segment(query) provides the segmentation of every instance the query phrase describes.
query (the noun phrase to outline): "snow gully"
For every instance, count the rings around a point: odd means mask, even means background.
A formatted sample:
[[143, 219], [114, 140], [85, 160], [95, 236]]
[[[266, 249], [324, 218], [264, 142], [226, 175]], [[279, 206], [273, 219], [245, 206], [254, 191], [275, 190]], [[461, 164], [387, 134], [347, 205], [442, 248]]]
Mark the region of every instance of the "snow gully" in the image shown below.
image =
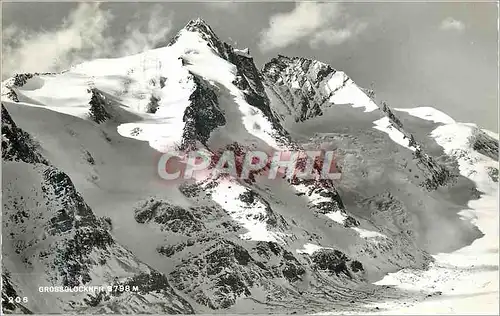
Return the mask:
[[163, 153], [158, 162], [158, 174], [163, 180], [190, 179], [200, 180], [210, 178], [215, 179], [221, 176], [229, 176], [233, 178], [253, 180], [256, 175], [265, 176], [269, 179], [285, 178], [290, 179], [296, 178], [307, 179], [328, 179], [333, 180], [340, 179], [341, 175], [336, 164], [334, 152], [321, 150], [315, 151], [278, 151], [274, 152], [250, 151], [245, 152], [240, 150], [224, 150], [213, 153], [205, 150], [200, 150], [185, 152], [175, 151]]

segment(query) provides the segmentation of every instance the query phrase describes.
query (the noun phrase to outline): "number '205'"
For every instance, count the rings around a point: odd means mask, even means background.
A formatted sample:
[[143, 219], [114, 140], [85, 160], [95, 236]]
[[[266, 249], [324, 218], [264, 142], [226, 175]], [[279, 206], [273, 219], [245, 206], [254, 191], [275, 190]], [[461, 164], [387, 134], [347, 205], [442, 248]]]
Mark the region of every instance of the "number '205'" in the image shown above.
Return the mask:
[[20, 302], [27, 303], [28, 301], [28, 297], [7, 297], [9, 303], [22, 303]]

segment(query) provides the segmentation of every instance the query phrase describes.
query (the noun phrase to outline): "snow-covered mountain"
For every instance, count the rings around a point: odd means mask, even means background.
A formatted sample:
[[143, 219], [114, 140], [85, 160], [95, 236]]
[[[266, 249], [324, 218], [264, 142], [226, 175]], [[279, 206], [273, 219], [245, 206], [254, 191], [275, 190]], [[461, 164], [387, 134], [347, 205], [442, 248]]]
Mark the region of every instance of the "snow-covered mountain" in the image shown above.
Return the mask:
[[[463, 124], [432, 108], [394, 109], [375, 100], [374, 92], [359, 87], [346, 74], [318, 61], [296, 57], [278, 56], [258, 70], [248, 49], [237, 49], [220, 40], [202, 19], [190, 21], [166, 46], [123, 58], [93, 60], [77, 65], [61, 73], [18, 74], [2, 83], [2, 102], [3, 308], [5, 312], [66, 313], [113, 313], [273, 312], [375, 311], [380, 303], [396, 298], [414, 304], [437, 294], [429, 287], [419, 291], [373, 284], [387, 274], [403, 269], [422, 271], [440, 264], [440, 259], [432, 254], [455, 251], [480, 240], [498, 238], [498, 231], [484, 230], [461, 211], [474, 208], [469, 203], [487, 198], [491, 204], [498, 181], [498, 136], [471, 124]], [[303, 149], [335, 150], [342, 180], [270, 179], [256, 175], [255, 181], [206, 179], [167, 182], [158, 177], [157, 164], [161, 152], [199, 148], [215, 154], [222, 149], [268, 151]], [[41, 286], [137, 286], [137, 291], [46, 293], [38, 291]], [[27, 301], [9, 302], [9, 297], [28, 297]]]

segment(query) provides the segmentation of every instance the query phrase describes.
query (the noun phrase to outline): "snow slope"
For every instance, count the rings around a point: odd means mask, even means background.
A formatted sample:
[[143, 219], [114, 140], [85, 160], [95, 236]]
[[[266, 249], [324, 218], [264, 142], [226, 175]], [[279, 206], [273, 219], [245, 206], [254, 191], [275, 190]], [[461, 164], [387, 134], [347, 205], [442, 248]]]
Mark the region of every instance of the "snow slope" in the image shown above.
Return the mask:
[[434, 108], [430, 107], [418, 107], [416, 108], [395, 108], [394, 110], [408, 113], [413, 116], [417, 117], [437, 123], [451, 124], [456, 122], [451, 117], [444, 113]]
[[[328, 87], [334, 92], [330, 98], [329, 101], [335, 104], [349, 104], [355, 107], [363, 107], [365, 112], [370, 112], [378, 109], [378, 106], [356, 85], [352, 79], [346, 77], [346, 76], [343, 72], [337, 71], [332, 77], [328, 83]], [[344, 81], [339, 85], [340, 78], [342, 78]]]
[[459, 163], [461, 174], [473, 180], [483, 194], [480, 199], [469, 202], [470, 209], [465, 210], [460, 214], [473, 222], [485, 235], [468, 246], [452, 253], [443, 253], [435, 255], [436, 262], [426, 271], [403, 270], [389, 275], [377, 283], [381, 285], [395, 285], [401, 288], [419, 291], [442, 293], [438, 297], [401, 309], [399, 301], [380, 306], [392, 314], [407, 313], [430, 314], [482, 314], [499, 315], [499, 284], [498, 261], [499, 243], [498, 182], [493, 181], [489, 173], [489, 168], [498, 168], [498, 162], [474, 151], [469, 143], [469, 138], [472, 134], [475, 127], [459, 123], [451, 123], [436, 128], [431, 134], [449, 155], [456, 157]]
[[[477, 225], [484, 235], [470, 245], [450, 253], [441, 253], [434, 255], [435, 260], [427, 270], [405, 269], [390, 274], [374, 284], [395, 286], [397, 288], [427, 295], [423, 301], [417, 300], [410, 297], [374, 303], [367, 306], [370, 310], [369, 314], [446, 314], [478, 314], [499, 315], [499, 264], [498, 260], [499, 244], [499, 223], [498, 200], [499, 192], [498, 179], [491, 176], [492, 170], [498, 170], [498, 162], [472, 149], [471, 138], [478, 128], [473, 124], [456, 123], [446, 115], [430, 108], [404, 109], [409, 113], [423, 119], [444, 123], [432, 131], [431, 135], [447, 154], [457, 159], [461, 174], [475, 182], [482, 194], [480, 198], [469, 202], [469, 208], [460, 213], [463, 218]], [[491, 132], [487, 133], [498, 141], [498, 134]]]

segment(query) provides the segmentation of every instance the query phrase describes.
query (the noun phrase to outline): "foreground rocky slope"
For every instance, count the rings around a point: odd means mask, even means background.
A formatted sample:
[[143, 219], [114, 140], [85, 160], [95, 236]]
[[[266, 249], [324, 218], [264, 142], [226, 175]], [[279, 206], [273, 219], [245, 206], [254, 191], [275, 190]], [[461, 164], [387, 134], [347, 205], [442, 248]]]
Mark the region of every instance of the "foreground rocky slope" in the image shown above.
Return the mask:
[[[2, 84], [17, 96], [5, 95], [5, 103], [21, 130], [2, 108], [3, 188], [5, 255], [4, 260], [6, 289], [31, 298], [28, 304], [4, 306], [7, 311], [103, 313], [147, 313], [236, 312], [319, 312], [332, 309], [352, 310], [384, 298], [414, 294], [370, 284], [387, 273], [403, 268], [424, 269], [434, 260], [429, 253], [454, 250], [482, 236], [480, 231], [457, 214], [479, 195], [473, 182], [459, 174], [457, 159], [445, 152], [429, 134], [438, 124], [425, 123], [376, 102], [373, 93], [362, 89], [343, 73], [321, 62], [303, 58], [279, 56], [258, 71], [248, 50], [239, 50], [221, 41], [203, 20], [190, 21], [165, 47], [124, 58], [88, 61], [60, 74], [24, 74]], [[269, 179], [257, 174], [247, 181], [224, 177], [170, 182], [158, 179], [158, 152], [203, 149], [215, 155], [228, 148], [240, 156], [248, 150], [333, 150], [343, 177], [339, 180]], [[96, 284], [118, 284], [138, 287], [139, 292], [87, 294], [60, 294], [53, 302], [34, 290], [45, 284], [61, 285]], [[491, 157], [499, 156], [493, 137], [480, 133], [474, 137], [475, 149]], [[65, 92], [59, 85], [71, 88], [71, 97]], [[428, 295], [420, 292], [415, 299]]]
[[[109, 232], [111, 223], [109, 219], [96, 217], [77, 191], [68, 175], [51, 165], [42, 155], [38, 146], [28, 133], [18, 127], [2, 104], [3, 214], [2, 226], [3, 236], [2, 303], [3, 311], [7, 313], [46, 312], [58, 313], [72, 311], [129, 313], [133, 312], [188, 313], [193, 311], [190, 305], [175, 293], [164, 276], [153, 270], [135, 258], [133, 254], [115, 242]], [[101, 290], [90, 293], [70, 293], [38, 292], [40, 287], [77, 287], [81, 285], [92, 286], [117, 286], [126, 284], [138, 286], [136, 291], [127, 292]]]

